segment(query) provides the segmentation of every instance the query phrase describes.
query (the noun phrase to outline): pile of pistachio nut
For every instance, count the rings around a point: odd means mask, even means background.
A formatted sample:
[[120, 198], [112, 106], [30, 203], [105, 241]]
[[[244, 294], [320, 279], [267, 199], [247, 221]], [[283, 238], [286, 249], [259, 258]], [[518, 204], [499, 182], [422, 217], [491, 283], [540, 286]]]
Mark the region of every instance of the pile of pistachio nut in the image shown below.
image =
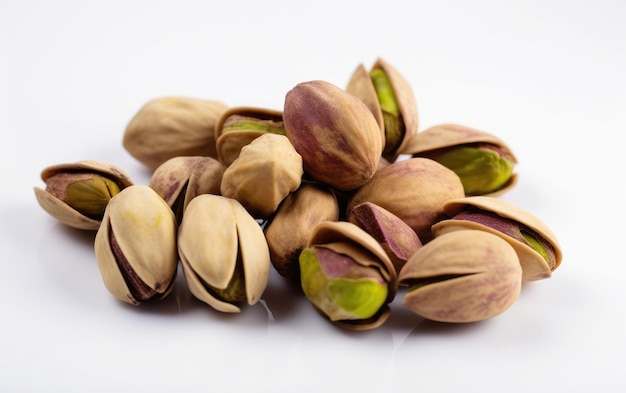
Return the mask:
[[548, 278], [561, 263], [562, 252], [553, 231], [532, 214], [497, 197], [516, 185], [516, 157], [504, 142], [492, 134], [458, 124], [444, 124], [418, 131], [418, 113], [414, 94], [406, 79], [390, 64], [379, 57], [369, 71], [361, 64], [355, 69], [345, 89], [320, 79], [299, 83], [286, 93], [282, 110], [253, 107], [230, 107], [219, 101], [173, 96], [153, 99], [140, 108], [123, 133], [123, 145], [127, 152], [151, 170], [149, 185], [135, 184], [120, 167], [92, 160], [49, 166], [40, 174], [47, 187], [33, 189], [41, 207], [59, 221], [74, 228], [95, 231], [94, 252], [106, 288], [119, 300], [136, 305], [165, 298], [172, 290], [180, 263], [187, 287], [193, 296], [219, 312], [234, 313], [259, 301], [270, 282], [271, 269], [290, 282], [323, 318], [346, 329], [362, 330], [380, 327], [390, 315], [390, 304], [401, 290], [403, 307], [426, 319], [455, 323], [479, 321], [501, 314], [516, 301], [525, 282]]

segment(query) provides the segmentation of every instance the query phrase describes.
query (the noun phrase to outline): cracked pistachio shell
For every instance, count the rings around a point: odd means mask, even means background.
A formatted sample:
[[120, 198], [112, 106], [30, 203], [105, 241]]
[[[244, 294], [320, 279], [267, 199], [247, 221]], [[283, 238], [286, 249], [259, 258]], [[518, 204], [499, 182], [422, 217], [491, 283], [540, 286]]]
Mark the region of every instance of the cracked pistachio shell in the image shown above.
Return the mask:
[[227, 110], [227, 106], [219, 101], [185, 97], [160, 97], [149, 101], [141, 108], [130, 121], [125, 130], [123, 137], [123, 146], [132, 156], [152, 170], [171, 158], [179, 156], [204, 156], [217, 157], [215, 131], [216, 124], [223, 112]]
[[156, 192], [146, 185], [134, 185], [126, 188], [112, 198], [107, 207], [100, 227], [96, 234], [94, 243], [95, 253], [104, 284], [111, 294], [119, 300], [136, 305], [153, 298], [162, 298], [170, 293], [176, 274], [178, 259], [176, 245], [176, 236], [177, 224], [173, 213], [169, 207]]
[[249, 107], [233, 107], [224, 112], [218, 121], [216, 127], [216, 143], [217, 157], [225, 166], [229, 166], [239, 155], [242, 147], [247, 145], [258, 137], [268, 132], [274, 134], [285, 135], [284, 127], [282, 117], [282, 111], [263, 108]]
[[[548, 226], [538, 218], [525, 210], [501, 199], [485, 196], [476, 196], [450, 200], [443, 206], [448, 218], [433, 225], [432, 230], [434, 235], [438, 236], [455, 231], [469, 229], [478, 229], [498, 235], [508, 242], [516, 252], [523, 270], [523, 281], [531, 281], [549, 278], [554, 270], [560, 266], [562, 259], [562, 251], [556, 236]], [[458, 214], [467, 211], [482, 212], [477, 222], [460, 218]], [[529, 235], [537, 241], [537, 245], [545, 250], [545, 256], [535, 248], [525, 239], [524, 234]]]
[[276, 134], [267, 133], [260, 136], [247, 145], [243, 147], [238, 158], [224, 171], [220, 187], [221, 195], [238, 200], [255, 218], [269, 218], [276, 210], [281, 201], [291, 192], [295, 190], [300, 186], [303, 174], [302, 159], [285, 136]]
[[[499, 138], [489, 133], [464, 126], [455, 124], [443, 124], [432, 127], [413, 135], [403, 148], [401, 154], [430, 158], [437, 160], [437, 156], [456, 147], [485, 145], [490, 146], [505, 160], [511, 165], [506, 169], [511, 171], [507, 176], [506, 180], [499, 181], [494, 178], [487, 182], [482, 180], [480, 188], [484, 188], [486, 183], [499, 182], [497, 186], [493, 185], [487, 186], [495, 188], [483, 191], [476, 190], [469, 192], [468, 196], [472, 193], [476, 195], [495, 196], [501, 195], [515, 186], [518, 180], [518, 174], [513, 172], [517, 159], [511, 149]], [[480, 172], [484, 176], [485, 170], [481, 167]], [[503, 176], [499, 172], [497, 176]]]
[[433, 224], [446, 217], [443, 208], [445, 202], [449, 200], [464, 197], [464, 191], [463, 186], [458, 176], [452, 171], [440, 164], [432, 160], [418, 157], [395, 162], [377, 171], [370, 181], [357, 190], [349, 200], [347, 208], [348, 221], [355, 206], [365, 202], [371, 202], [385, 209], [398, 217], [415, 231], [421, 242], [428, 242], [432, 237], [430, 229]]
[[[397, 289], [397, 274], [388, 256], [376, 240], [356, 225], [346, 221], [324, 221], [316, 225], [311, 233], [306, 247], [300, 255], [301, 283], [303, 291], [316, 310], [339, 326], [354, 330], [366, 330], [378, 327], [386, 321], [390, 313], [388, 305], [395, 297]], [[357, 314], [364, 311], [360, 306], [371, 301], [370, 296], [379, 298], [382, 292], [386, 295], [377, 310], [371, 310], [371, 304], [367, 304], [368, 312], [374, 314], [366, 317]], [[372, 279], [377, 283], [373, 286]]]
[[436, 238], [418, 250], [407, 262], [399, 274], [399, 284], [408, 287], [403, 302], [404, 306], [426, 319], [443, 322], [460, 323], [481, 321], [500, 314], [509, 308], [516, 300], [521, 292], [522, 272], [517, 255], [511, 246], [500, 237], [487, 232], [474, 230], [463, 230], [449, 233]]
[[271, 265], [267, 243], [260, 226], [238, 201], [218, 195], [204, 194], [196, 197], [189, 204], [179, 229], [178, 240], [178, 249], [184, 274], [188, 287], [193, 295], [216, 310], [229, 313], [237, 313], [241, 311], [240, 304], [246, 302], [250, 305], [257, 304], [268, 284]]
[[220, 194], [220, 186], [225, 167], [216, 158], [200, 156], [178, 156], [170, 159], [159, 166], [152, 175], [149, 186], [157, 192], [173, 210], [179, 223], [182, 219], [183, 212], [190, 201], [198, 195], [203, 194]]
[[[396, 160], [401, 151], [418, 129], [419, 118], [416, 101], [411, 86], [401, 73], [389, 63], [378, 57], [369, 73], [362, 64], [356, 68], [345, 90], [360, 99], [368, 108], [374, 116], [382, 131], [384, 147], [383, 157], [392, 162]], [[392, 95], [391, 99], [395, 102], [397, 123], [399, 123], [399, 133], [388, 130], [385, 124], [385, 113], [392, 115], [386, 107], [385, 102], [381, 101], [374, 82], [372, 72], [382, 71], [390, 90], [388, 94]]]
[[374, 117], [364, 103], [351, 94], [328, 82], [318, 80], [300, 83], [287, 93], [284, 102], [283, 118], [286, 134], [298, 153], [302, 156], [305, 173], [312, 178], [341, 191], [351, 191], [361, 186], [371, 178], [377, 169], [383, 148], [383, 141], [380, 128]]
[[406, 262], [422, 245], [420, 239], [410, 226], [398, 217], [387, 210], [371, 202], [365, 202], [354, 207], [351, 211], [349, 220], [361, 228], [379, 242], [389, 257], [393, 264], [397, 273], [402, 267]]
[[299, 286], [300, 282], [300, 274], [298, 258], [302, 250], [306, 245], [313, 228], [321, 221], [337, 221], [339, 217], [339, 206], [337, 198], [329, 187], [321, 183], [313, 182], [303, 182], [299, 188], [288, 195], [280, 205], [270, 221], [266, 224], [264, 232], [269, 248], [272, 263], [277, 272]]
[[[34, 187], [35, 196], [40, 206], [50, 215], [65, 225], [78, 229], [95, 231], [99, 228], [104, 211], [109, 200], [121, 190], [133, 184], [132, 180], [123, 170], [114, 165], [91, 160], [83, 160], [74, 163], [60, 164], [47, 167], [41, 172], [41, 178], [46, 184], [46, 189]], [[87, 215], [74, 207], [91, 205], [92, 214]]]

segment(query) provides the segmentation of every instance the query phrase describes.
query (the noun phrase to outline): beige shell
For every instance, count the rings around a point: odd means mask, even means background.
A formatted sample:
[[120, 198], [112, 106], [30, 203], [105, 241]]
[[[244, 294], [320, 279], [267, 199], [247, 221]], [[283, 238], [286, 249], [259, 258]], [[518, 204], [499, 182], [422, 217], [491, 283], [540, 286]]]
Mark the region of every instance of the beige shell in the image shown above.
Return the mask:
[[[61, 200], [52, 195], [43, 189], [38, 187], [34, 187], [34, 191], [39, 205], [49, 214], [64, 224], [77, 229], [97, 231], [102, 221], [88, 217], [74, 209]], [[56, 174], [64, 172], [79, 172], [96, 173], [106, 177], [116, 182], [121, 190], [133, 184], [129, 176], [121, 169], [114, 165], [92, 160], [83, 160], [73, 163], [68, 163], [55, 165], [47, 167], [41, 172], [41, 179], [45, 182], [51, 177]]]
[[126, 188], [112, 198], [106, 208], [102, 223], [95, 236], [94, 247], [99, 269], [106, 287], [117, 299], [132, 304], [139, 304], [144, 300], [137, 297], [129, 286], [134, 286], [128, 279], [127, 269], [120, 266], [121, 261], [117, 261], [111, 242], [111, 236], [114, 234], [119, 250], [136, 276], [140, 279], [142, 283], [153, 291], [155, 296], [163, 298], [171, 291], [176, 273], [178, 259], [176, 245], [176, 223], [174, 215], [169, 207], [155, 191], [144, 185], [134, 185]]
[[160, 97], [149, 101], [136, 113], [127, 126], [123, 136], [123, 146], [132, 156], [152, 170], [171, 158], [179, 156], [204, 156], [217, 157], [215, 131], [217, 121], [228, 107], [223, 103], [218, 101], [186, 97]]
[[[224, 165], [216, 159], [211, 157], [195, 156], [182, 156], [172, 158], [160, 165], [154, 172], [148, 185], [158, 193], [173, 210], [178, 219], [178, 223], [182, 219], [182, 215], [189, 202], [196, 196], [202, 194], [219, 194], [222, 177], [225, 169]], [[178, 202], [182, 206], [175, 206]]]
[[[506, 143], [494, 135], [487, 132], [456, 124], [444, 124], [431, 127], [412, 136], [403, 147], [400, 153], [415, 156], [423, 156], [427, 153], [436, 150], [461, 145], [475, 143], [487, 143], [496, 146], [504, 152], [512, 159], [513, 163], [517, 163], [517, 159], [513, 152]], [[484, 196], [499, 196], [514, 187], [518, 181], [518, 173], [513, 173], [507, 184], [498, 190], [488, 194], [484, 194]]]
[[521, 290], [522, 270], [515, 252], [511, 246], [500, 237], [487, 232], [474, 230], [463, 230], [449, 233], [436, 238], [419, 249], [407, 262], [399, 274], [399, 284], [409, 287], [402, 304], [422, 317], [435, 321], [460, 323], [480, 321], [500, 314], [509, 308], [519, 296]]
[[230, 313], [241, 312], [240, 306], [225, 301], [215, 296], [207, 286], [215, 288], [226, 288], [234, 273], [237, 264], [241, 263], [245, 280], [245, 291], [248, 304], [252, 305], [258, 302], [268, 284], [271, 265], [268, 246], [260, 226], [238, 201], [233, 199], [211, 194], [202, 194], [193, 199], [188, 206], [179, 229], [178, 240], [178, 249], [185, 278], [189, 289], [194, 296], [219, 311]]
[[[402, 141], [394, 154], [389, 155], [385, 157], [389, 161], [393, 162], [413, 135], [417, 133], [419, 120], [416, 100], [412, 89], [409, 83], [399, 71], [389, 63], [381, 58], [378, 58], [371, 69], [382, 69], [385, 73], [394, 90], [400, 111], [402, 117], [405, 125], [405, 132]], [[379, 101], [370, 76], [363, 65], [358, 65], [346, 87], [347, 92], [354, 95], [362, 101], [373, 114], [382, 131], [383, 145], [385, 144], [384, 135], [384, 126], [383, 117]]]
[[372, 179], [356, 191], [349, 201], [347, 209], [348, 218], [353, 208], [358, 205], [365, 202], [371, 202], [387, 210], [401, 219], [415, 231], [422, 242], [426, 242], [432, 238], [430, 229], [432, 225], [445, 217], [443, 206], [446, 201], [462, 197], [465, 195], [460, 178], [451, 170], [432, 160], [418, 157], [395, 162], [376, 172]]
[[[381, 274], [389, 284], [386, 303], [390, 303], [395, 297], [397, 290], [397, 274], [391, 261], [381, 245], [370, 235], [353, 223], [342, 221], [325, 221], [315, 225], [307, 243], [307, 247], [318, 246], [328, 248], [338, 253], [350, 256], [358, 263], [364, 266], [370, 266], [379, 270]], [[334, 321], [337, 325], [356, 330], [366, 330], [375, 328], [383, 324], [387, 319], [390, 313], [389, 307], [385, 305], [375, 316], [367, 320], [351, 320]]]
[[265, 131], [254, 129], [240, 129], [224, 132], [224, 124], [232, 116], [237, 115], [255, 118], [261, 120], [266, 120], [273, 121], [278, 123], [282, 122], [282, 111], [264, 108], [240, 106], [231, 108], [224, 112], [218, 121], [215, 129], [217, 158], [227, 167], [238, 157], [243, 146], [247, 145], [258, 137], [266, 133]]
[[487, 226], [472, 221], [449, 219], [443, 220], [433, 225], [432, 231], [437, 237], [449, 232], [467, 229], [478, 229], [498, 235], [511, 244], [517, 253], [523, 270], [523, 281], [530, 281], [549, 278], [552, 272], [560, 266], [563, 257], [561, 248], [553, 231], [541, 220], [523, 209], [501, 199], [485, 196], [475, 196], [451, 200], [445, 203], [444, 210], [448, 216], [452, 217], [467, 206], [472, 206], [486, 211], [495, 213], [502, 217], [518, 222], [535, 232], [553, 247], [555, 255], [555, 265], [551, 267], [539, 253], [526, 244]]
[[221, 195], [238, 200], [255, 218], [269, 218], [276, 210], [281, 201], [291, 192], [296, 190], [301, 184], [303, 173], [302, 157], [298, 154], [285, 135], [265, 133], [243, 147], [239, 156], [230, 166], [225, 169], [220, 187]]
[[320, 183], [312, 182], [303, 182], [299, 188], [286, 197], [264, 229], [265, 236], [269, 246], [272, 264], [280, 275], [286, 277], [295, 283], [299, 283], [300, 275], [298, 258], [301, 251], [306, 245], [312, 229], [321, 221], [336, 221], [339, 217], [339, 205], [336, 197], [329, 187]]

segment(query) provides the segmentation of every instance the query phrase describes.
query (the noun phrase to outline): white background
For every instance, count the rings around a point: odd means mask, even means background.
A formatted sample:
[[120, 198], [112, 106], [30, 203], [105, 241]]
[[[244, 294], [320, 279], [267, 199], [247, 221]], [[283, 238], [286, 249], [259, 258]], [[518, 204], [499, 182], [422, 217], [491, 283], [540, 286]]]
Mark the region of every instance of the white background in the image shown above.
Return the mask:
[[[0, 390], [7, 392], [54, 391], [74, 392], [147, 391], [332, 391], [517, 392], [617, 392], [626, 389], [623, 370], [626, 347], [626, 261], [624, 257], [624, 142], [626, 105], [626, 3], [617, 0], [569, 1], [318, 1], [314, 2], [240, 1], [42, 1], [0, 0], [0, 110], [1, 148]], [[518, 156], [519, 185], [503, 198], [537, 215], [556, 232], [564, 252], [563, 263], [551, 279], [528, 284], [513, 307], [492, 320], [463, 326], [427, 322], [402, 309], [400, 295], [392, 305], [392, 316], [381, 328], [359, 333], [342, 330], [327, 323], [285, 285], [280, 277], [273, 275], [262, 302], [236, 315], [221, 315], [189, 296], [181, 276], [173, 294], [160, 304], [133, 307], [118, 302], [104, 289], [93, 253], [93, 235], [64, 227], [45, 213], [36, 202], [32, 188], [43, 184], [39, 176], [44, 167], [88, 158], [113, 163], [125, 169], [137, 183], [147, 183], [150, 173], [124, 150], [120, 142], [127, 122], [145, 102], [158, 96], [179, 95], [221, 100], [230, 106], [249, 105], [281, 109], [285, 93], [298, 82], [320, 78], [344, 87], [358, 63], [370, 67], [379, 55], [392, 64], [410, 81], [418, 102], [421, 129], [441, 123], [458, 123], [487, 131], [504, 139]]]

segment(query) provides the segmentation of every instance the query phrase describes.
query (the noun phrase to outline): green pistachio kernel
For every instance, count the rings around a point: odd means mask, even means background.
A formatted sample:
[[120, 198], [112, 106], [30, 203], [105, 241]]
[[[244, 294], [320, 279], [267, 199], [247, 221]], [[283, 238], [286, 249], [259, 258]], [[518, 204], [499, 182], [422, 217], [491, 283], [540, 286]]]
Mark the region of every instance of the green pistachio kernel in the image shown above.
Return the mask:
[[65, 199], [66, 203], [73, 208], [86, 216], [96, 218], [102, 216], [107, 205], [111, 198], [121, 191], [117, 183], [110, 179], [100, 175], [95, 174], [86, 179], [74, 181], [67, 188]]
[[388, 154], [394, 151], [399, 145], [402, 140], [403, 134], [403, 124], [400, 113], [399, 105], [392, 86], [383, 69], [373, 69], [370, 74], [383, 114], [383, 118], [385, 127], [385, 136], [386, 142], [383, 154]]
[[233, 303], [242, 303], [246, 301], [246, 295], [245, 280], [243, 268], [241, 261], [238, 261], [235, 268], [233, 275], [226, 287], [222, 289], [216, 288], [211, 288], [217, 298], [226, 302]]
[[245, 116], [233, 115], [225, 123], [222, 130], [223, 133], [235, 130], [253, 130], [282, 135], [286, 135], [283, 123], [284, 122], [272, 120], [264, 120]]
[[551, 254], [537, 238], [530, 234], [522, 231], [522, 235], [527, 244], [541, 255], [551, 267], [555, 264], [552, 259]]
[[435, 158], [436, 161], [454, 171], [460, 178], [464, 188], [466, 195], [483, 195], [496, 191], [506, 185], [510, 178], [513, 172], [513, 164], [511, 160], [502, 155], [495, 149], [486, 146], [476, 146], [466, 145], [446, 150]]
[[347, 320], [366, 319], [375, 315], [385, 303], [388, 293], [387, 286], [374, 269], [359, 265], [348, 257], [324, 249], [306, 248], [300, 254], [301, 283], [303, 291], [309, 300], [332, 320]]

